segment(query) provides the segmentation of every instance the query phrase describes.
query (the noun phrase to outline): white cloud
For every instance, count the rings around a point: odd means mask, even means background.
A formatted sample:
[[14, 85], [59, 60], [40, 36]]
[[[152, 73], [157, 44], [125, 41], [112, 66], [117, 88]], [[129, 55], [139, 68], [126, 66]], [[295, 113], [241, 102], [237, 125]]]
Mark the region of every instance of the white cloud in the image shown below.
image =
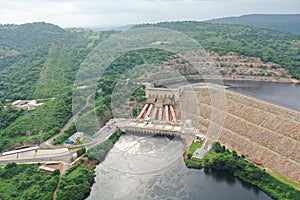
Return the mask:
[[207, 0], [84, 0], [26, 0], [28, 1], [14, 0], [8, 1], [4, 0], [0, 0], [0, 23], [15, 23], [17, 24], [38, 21], [43, 21], [53, 23], [65, 27], [76, 26], [115, 25], [121, 25], [148, 22], [170, 21], [179, 20], [201, 20], [227, 16], [234, 16], [252, 13], [300, 13], [300, 9], [298, 0]]

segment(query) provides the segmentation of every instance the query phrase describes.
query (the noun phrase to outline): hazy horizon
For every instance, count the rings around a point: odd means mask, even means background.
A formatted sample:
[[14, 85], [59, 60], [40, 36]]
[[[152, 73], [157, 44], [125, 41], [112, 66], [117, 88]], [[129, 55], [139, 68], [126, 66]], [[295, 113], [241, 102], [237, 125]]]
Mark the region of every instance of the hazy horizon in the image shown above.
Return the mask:
[[264, 1], [254, 0], [166, 0], [119, 0], [105, 1], [89, 0], [85, 1], [75, 0], [66, 0], [62, 1], [54, 0], [29, 0], [25, 2], [20, 0], [12, 1], [6, 1], [0, 0], [0, 24], [21, 24], [42, 21], [55, 24], [65, 28], [70, 27], [110, 27], [144, 23], [155, 23], [163, 21], [182, 21], [187, 20], [200, 21], [218, 18], [227, 17], [238, 16], [250, 14], [296, 14], [300, 13], [300, 7], [297, 0], [268, 0]]

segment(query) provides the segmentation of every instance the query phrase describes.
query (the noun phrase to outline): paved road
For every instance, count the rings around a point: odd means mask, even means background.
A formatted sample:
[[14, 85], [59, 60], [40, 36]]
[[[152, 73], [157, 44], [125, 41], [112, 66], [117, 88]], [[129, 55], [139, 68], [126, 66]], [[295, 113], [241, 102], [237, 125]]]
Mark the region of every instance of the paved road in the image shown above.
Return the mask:
[[[7, 161], [4, 157], [0, 156], [0, 164], [3, 164], [11, 162], [24, 163], [36, 162], [55, 161], [61, 161], [68, 162], [72, 156], [72, 154], [68, 152], [65, 152], [65, 155], [50, 154], [46, 154], [42, 156], [44, 157], [34, 158], [29, 158], [29, 156], [22, 156], [20, 153], [18, 157], [21, 159], [17, 159], [17, 155], [12, 156], [8, 157]], [[93, 135], [97, 137], [95, 138], [90, 142], [85, 144], [87, 149], [100, 143], [104, 141], [110, 137], [117, 129], [116, 125], [112, 123], [108, 123], [103, 127], [96, 133]], [[60, 147], [55, 147], [55, 150], [53, 149], [52, 151], [56, 151], [60, 148], [60, 149], [67, 148], [64, 146]], [[31, 152], [24, 152], [24, 154], [28, 154], [27, 155], [31, 154]], [[76, 147], [76, 145], [72, 145], [72, 147]], [[52, 152], [50, 151], [52, 150], [48, 150], [50, 153]], [[47, 151], [47, 150], [43, 150], [43, 151]], [[82, 143], [81, 145], [78, 146], [82, 146]]]
[[[60, 131], [59, 133], [53, 136], [49, 139], [40, 144], [40, 147], [43, 148], [51, 148], [56, 149], [65, 147], [67, 147], [63, 145], [59, 146], [56, 146], [52, 145], [53, 140], [63, 134], [72, 124], [74, 122], [78, 119], [79, 113], [76, 113], [76, 114], [72, 116]], [[82, 110], [83, 110], [88, 106], [90, 101], [91, 95], [87, 97], [86, 104], [83, 106]]]
[[17, 159], [7, 160], [2, 160], [1, 159], [0, 164], [4, 164], [12, 162], [21, 163], [34, 163], [52, 161], [63, 161], [67, 163], [70, 159], [72, 156], [72, 154], [66, 154], [68, 155], [58, 156], [53, 155], [50, 157], [44, 158], [28, 159], [21, 159], [15, 160]]
[[114, 124], [107, 124], [96, 133], [95, 136], [97, 136], [97, 137], [93, 139], [94, 144], [88, 147], [91, 148], [93, 146], [94, 146], [104, 141], [110, 137], [117, 129], [116, 125]]

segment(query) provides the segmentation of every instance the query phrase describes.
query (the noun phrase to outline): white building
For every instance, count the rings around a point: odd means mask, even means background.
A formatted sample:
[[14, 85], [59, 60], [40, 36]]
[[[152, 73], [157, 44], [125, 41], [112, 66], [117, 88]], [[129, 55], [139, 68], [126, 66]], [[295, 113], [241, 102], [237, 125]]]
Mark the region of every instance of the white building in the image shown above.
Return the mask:
[[84, 133], [82, 132], [78, 132], [74, 133], [70, 138], [69, 136], [69, 140], [73, 142], [74, 143], [79, 142], [77, 141], [82, 141], [84, 136]]

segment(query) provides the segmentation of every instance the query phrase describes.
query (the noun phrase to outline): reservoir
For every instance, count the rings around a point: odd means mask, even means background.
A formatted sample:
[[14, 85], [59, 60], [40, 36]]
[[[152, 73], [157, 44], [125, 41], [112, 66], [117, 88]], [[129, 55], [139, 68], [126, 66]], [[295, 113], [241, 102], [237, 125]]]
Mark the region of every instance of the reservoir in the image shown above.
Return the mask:
[[258, 82], [260, 81], [224, 81], [224, 85], [229, 86], [229, 90], [241, 93], [245, 95], [249, 96], [269, 102], [295, 110], [300, 111], [300, 84], [286, 83]]
[[[184, 145], [181, 139], [176, 137], [172, 139], [165, 137], [159, 137], [127, 134], [122, 136], [112, 149], [108, 154], [104, 162], [97, 166], [95, 181], [88, 200], [101, 199], [178, 199], [206, 200], [235, 199], [251, 200], [255, 199], [262, 200], [270, 200], [271, 198], [257, 188], [245, 183], [226, 173], [217, 171], [209, 171], [189, 169], [185, 166], [182, 155], [184, 151]], [[281, 83], [277, 83], [246, 81], [223, 81], [229, 90], [233, 91], [292, 109], [300, 111], [300, 85]]]

